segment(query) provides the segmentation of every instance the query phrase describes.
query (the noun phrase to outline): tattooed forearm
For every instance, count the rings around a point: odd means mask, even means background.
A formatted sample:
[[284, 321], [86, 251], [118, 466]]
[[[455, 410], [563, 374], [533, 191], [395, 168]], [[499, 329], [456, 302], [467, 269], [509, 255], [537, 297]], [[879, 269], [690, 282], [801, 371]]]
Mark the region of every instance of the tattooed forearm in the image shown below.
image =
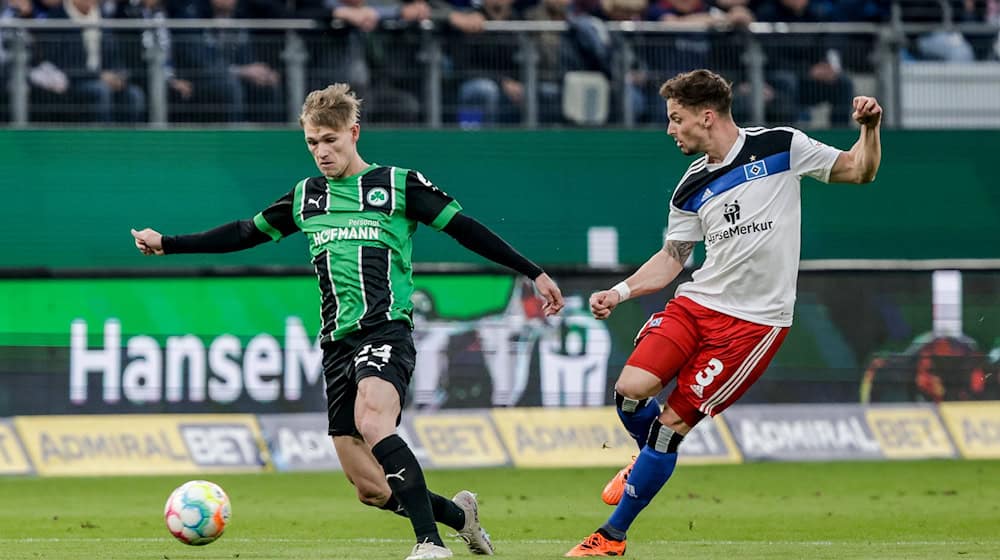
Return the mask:
[[665, 243], [664, 249], [666, 253], [682, 265], [686, 262], [692, 251], [695, 245], [695, 242], [670, 240]]

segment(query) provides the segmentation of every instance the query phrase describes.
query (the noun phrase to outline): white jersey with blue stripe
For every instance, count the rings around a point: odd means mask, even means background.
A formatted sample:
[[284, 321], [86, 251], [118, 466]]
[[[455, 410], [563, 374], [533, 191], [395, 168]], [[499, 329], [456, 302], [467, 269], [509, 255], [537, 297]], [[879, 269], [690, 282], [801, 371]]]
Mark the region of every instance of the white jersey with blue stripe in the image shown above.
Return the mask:
[[797, 129], [781, 127], [739, 129], [738, 139], [723, 161], [717, 164], [708, 164], [705, 155], [690, 166], [672, 195], [666, 241], [705, 241], [706, 259], [690, 281], [679, 285], [675, 295], [687, 297], [706, 307], [737, 318], [764, 325], [786, 327], [792, 324], [801, 241], [800, 179], [805, 175], [827, 183], [831, 170], [841, 151], [812, 139]]

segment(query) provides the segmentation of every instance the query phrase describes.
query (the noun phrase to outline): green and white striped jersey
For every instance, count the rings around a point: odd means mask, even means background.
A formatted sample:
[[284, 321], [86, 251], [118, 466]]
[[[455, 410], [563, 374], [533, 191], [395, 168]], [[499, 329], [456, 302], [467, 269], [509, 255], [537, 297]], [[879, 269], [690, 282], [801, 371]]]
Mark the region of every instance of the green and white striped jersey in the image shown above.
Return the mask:
[[461, 209], [459, 203], [435, 186], [419, 172], [396, 167], [371, 165], [360, 173], [339, 179], [315, 177], [302, 180], [289, 192], [254, 217], [256, 227], [276, 241], [299, 230], [306, 235], [321, 294], [321, 342], [338, 340], [355, 331], [393, 320], [402, 320], [412, 325], [412, 237], [419, 222], [441, 231]]

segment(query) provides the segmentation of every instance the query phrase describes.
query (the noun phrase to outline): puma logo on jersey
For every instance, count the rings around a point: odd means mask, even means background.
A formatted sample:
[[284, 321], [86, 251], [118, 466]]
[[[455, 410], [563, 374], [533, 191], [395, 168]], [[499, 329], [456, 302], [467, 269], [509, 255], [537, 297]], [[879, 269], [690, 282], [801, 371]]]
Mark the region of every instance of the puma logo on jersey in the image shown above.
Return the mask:
[[393, 478], [398, 478], [401, 482], [405, 481], [403, 474], [405, 472], [405, 468], [402, 468], [401, 470], [396, 473], [392, 474], [386, 474], [385, 477], [387, 481]]
[[319, 208], [322, 201], [322, 197], [319, 197], [315, 198], [310, 198], [306, 201], [310, 204], [312, 204]]

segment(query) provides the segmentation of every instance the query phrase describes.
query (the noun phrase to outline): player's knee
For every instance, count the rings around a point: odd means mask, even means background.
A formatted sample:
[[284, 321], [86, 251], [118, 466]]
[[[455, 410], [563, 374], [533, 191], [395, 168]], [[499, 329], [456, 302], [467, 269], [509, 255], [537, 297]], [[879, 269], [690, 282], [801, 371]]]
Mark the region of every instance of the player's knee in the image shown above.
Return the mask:
[[615, 393], [615, 399], [616, 407], [622, 412], [626, 414], [633, 414], [645, 408], [649, 399], [638, 396], [633, 392], [621, 392], [616, 384]]
[[646, 371], [626, 366], [621, 375], [617, 380], [615, 384], [615, 393], [625, 398], [636, 400], [643, 400], [656, 395], [662, 388], [662, 382], [652, 374]]

